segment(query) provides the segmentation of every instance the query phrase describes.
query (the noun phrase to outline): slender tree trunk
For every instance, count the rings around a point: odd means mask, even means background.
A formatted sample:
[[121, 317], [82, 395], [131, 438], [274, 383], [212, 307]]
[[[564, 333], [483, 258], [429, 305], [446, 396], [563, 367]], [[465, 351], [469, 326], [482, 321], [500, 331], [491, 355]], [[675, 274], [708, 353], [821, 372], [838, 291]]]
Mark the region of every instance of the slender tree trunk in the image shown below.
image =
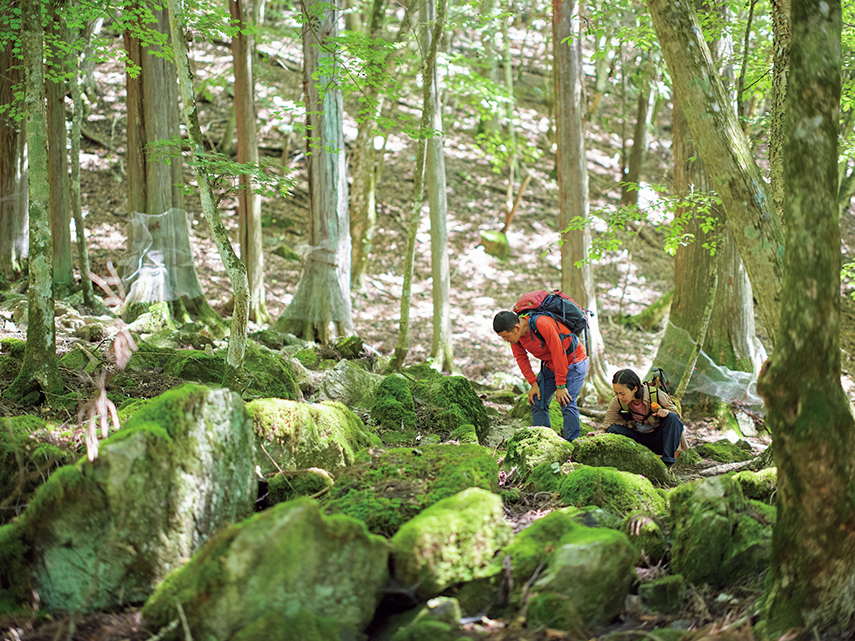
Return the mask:
[[53, 252], [50, 226], [46, 112], [43, 55], [42, 6], [40, 0], [21, 0], [21, 37], [29, 160], [29, 203], [30, 241], [27, 338], [23, 364], [18, 376], [4, 394], [8, 398], [19, 398], [36, 389], [46, 396], [60, 394], [63, 388], [56, 353], [56, 341], [52, 273]]
[[[16, 121], [7, 114], [0, 114], [0, 195], [0, 247], [0, 273], [9, 278], [17, 278], [22, 273], [29, 249], [28, 226], [28, 200], [26, 154], [26, 134], [24, 121]], [[0, 50], [0, 104], [17, 106], [12, 90], [21, 78], [21, 61], [14, 56], [12, 42]]]
[[322, 3], [318, 0], [313, 0], [305, 5], [307, 21], [303, 41], [304, 65], [304, 88], [307, 119], [307, 139], [309, 202], [311, 216], [310, 253], [306, 258], [294, 298], [275, 325], [310, 341], [329, 342], [331, 322], [339, 336], [353, 332], [350, 296], [350, 270], [351, 252], [343, 127], [343, 98], [331, 78], [319, 74], [334, 57], [341, 16], [341, 4]]
[[[254, 46], [253, 38], [243, 31], [252, 26], [251, 11], [247, 11], [246, 3], [252, 4], [252, 0], [230, 0], [229, 7], [231, 19], [241, 26], [241, 30], [233, 37], [231, 42], [235, 80], [234, 84], [237, 139], [237, 158], [239, 163], [258, 163], [259, 159], [254, 97], [255, 93], [253, 64]], [[246, 266], [250, 295], [250, 317], [258, 323], [267, 323], [270, 319], [266, 306], [264, 283], [264, 263], [261, 220], [261, 196], [256, 191], [248, 175], [242, 174], [239, 178], [241, 188], [238, 193], [240, 256]]]
[[506, 214], [512, 212], [514, 203], [514, 178], [519, 175], [519, 169], [516, 134], [516, 107], [513, 77], [513, 65], [507, 17], [503, 16], [501, 20], [501, 30], [503, 41], [503, 56], [504, 86], [506, 97], [505, 120], [508, 131], [508, 138], [512, 153], [508, 162], [508, 188], [506, 194]]
[[[453, 344], [451, 326], [450, 275], [448, 248], [446, 178], [443, 144], [443, 125], [437, 67], [433, 64], [431, 84], [430, 110], [431, 128], [438, 133], [427, 140], [426, 177], [431, 226], [431, 258], [433, 313], [433, 330], [431, 355], [434, 360], [433, 367], [440, 371], [453, 372]], [[436, 0], [427, 0], [424, 5], [425, 28], [423, 50], [430, 50], [431, 27], [436, 21]]]
[[689, 0], [647, 0], [651, 16], [674, 86], [674, 92], [684, 110], [696, 144], [700, 150], [717, 192], [721, 198], [728, 222], [751, 280], [755, 297], [771, 341], [775, 342], [778, 331], [782, 282], [783, 236], [780, 222], [774, 210], [771, 195], [754, 161], [746, 139], [730, 106]]
[[211, 230], [212, 236], [232, 286], [235, 304], [233, 312], [223, 385], [237, 392], [243, 391], [243, 362], [247, 339], [247, 326], [249, 314], [249, 288], [246, 268], [234, 251], [217, 209], [205, 163], [204, 141], [199, 123], [192, 78], [183, 35], [183, 23], [178, 7], [178, 0], [168, 0], [168, 17], [180, 88], [186, 125], [193, 148], [193, 167], [200, 193], [202, 208]]
[[[482, 26], [480, 30], [480, 39], [482, 50], [482, 54], [480, 74], [489, 80], [492, 84], [494, 89], [498, 89], [499, 83], [498, 63], [495, 42], [496, 37], [495, 10], [496, 0], [481, 0], [480, 9], [480, 15], [482, 22]], [[483, 124], [485, 133], [492, 134], [499, 132], [499, 124], [498, 113], [494, 112], [484, 117]]]
[[[575, 0], [553, 0], [553, 66], [555, 70], [555, 100], [558, 184], [559, 188], [559, 229], [566, 229], [574, 217], [587, 217], [589, 211], [589, 194], [583, 119], [585, 111], [583, 98], [579, 6]], [[587, 262], [579, 269], [574, 264], [586, 257], [591, 241], [590, 229], [586, 228], [563, 233], [561, 246], [562, 288], [582, 306], [595, 314], [589, 319], [588, 342], [590, 365], [586, 385], [592, 385], [597, 397], [605, 399], [613, 391], [607, 379], [603, 343], [598, 327], [598, 318], [592, 268]]]
[[795, 0], [792, 4], [792, 36], [785, 129], [784, 168], [786, 235], [786, 260], [779, 341], [757, 385], [767, 404], [767, 422], [773, 433], [778, 479], [777, 519], [773, 533], [772, 560], [764, 598], [762, 632], [773, 639], [795, 628], [803, 632], [799, 638], [850, 638], [855, 630], [855, 601], [852, 597], [855, 575], [855, 425], [841, 382], [840, 338], [841, 312], [840, 280], [841, 256], [837, 194], [838, 134], [841, 82], [841, 6], [837, 0]]
[[436, 16], [430, 41], [430, 47], [423, 62], [423, 95], [422, 114], [416, 156], [413, 208], [408, 228], [407, 243], [405, 253], [404, 280], [402, 291], [401, 308], [398, 339], [392, 360], [389, 366], [389, 370], [400, 370], [407, 356], [409, 349], [409, 317], [413, 275], [416, 237], [423, 201], [425, 163], [427, 144], [426, 138], [429, 134], [431, 122], [431, 110], [432, 84], [438, 44], [442, 34], [445, 22], [446, 0], [439, 0], [436, 10]]
[[[645, 69], [640, 83], [632, 148], [629, 157], [624, 182], [639, 185], [642, 168], [648, 145], [648, 137], [655, 98], [655, 93], [652, 89], [652, 66], [649, 62], [645, 62]], [[621, 202], [622, 206], [638, 205], [638, 189], [622, 185], [621, 190]]]
[[[68, 69], [67, 57], [62, 56], [50, 58], [50, 68], [53, 78], [46, 79], [47, 111], [48, 163], [50, 190], [50, 213], [53, 244], [53, 275], [54, 287], [59, 291], [65, 292], [73, 283], [73, 271], [70, 228], [71, 213], [69, 189], [67, 153], [67, 135], [64, 97], [66, 92], [65, 81], [56, 79]], [[53, 38], [63, 41], [68, 39], [59, 10], [58, 3], [54, 0], [48, 4], [50, 17], [49, 32]]]
[[783, 220], [784, 203], [783, 162], [781, 151], [783, 147], [785, 134], [784, 123], [790, 44], [790, 0], [771, 0], [771, 12], [773, 31], [773, 42], [772, 101], [772, 112], [769, 135], [770, 188], [777, 215]]

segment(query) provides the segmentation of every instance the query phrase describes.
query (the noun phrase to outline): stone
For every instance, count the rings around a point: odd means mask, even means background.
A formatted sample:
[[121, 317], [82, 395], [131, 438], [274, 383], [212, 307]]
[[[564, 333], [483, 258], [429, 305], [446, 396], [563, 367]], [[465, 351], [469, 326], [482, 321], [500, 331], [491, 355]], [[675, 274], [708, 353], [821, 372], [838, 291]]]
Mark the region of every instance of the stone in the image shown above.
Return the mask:
[[357, 408], [368, 409], [372, 407], [376, 392], [384, 378], [376, 374], [371, 373], [350, 360], [341, 360], [331, 369], [327, 371], [318, 389], [317, 400], [326, 400], [339, 401], [353, 409]]
[[658, 486], [671, 487], [675, 482], [669, 477], [667, 468], [658, 456], [648, 448], [623, 435], [605, 433], [578, 438], [574, 442], [573, 460], [588, 466], [603, 467], [611, 467], [627, 472], [643, 476]]
[[666, 501], [646, 477], [608, 467], [585, 467], [571, 473], [562, 480], [559, 490], [561, 499], [565, 505], [595, 505], [621, 517], [625, 516], [635, 510], [643, 510], [658, 515], [666, 513]]
[[509, 474], [511, 482], [526, 482], [534, 467], [544, 463], [561, 465], [567, 461], [575, 452], [574, 444], [567, 441], [557, 434], [550, 427], [536, 426], [519, 429], [508, 442], [505, 456], [500, 469]]
[[683, 575], [675, 574], [643, 583], [639, 586], [638, 591], [642, 604], [647, 608], [655, 612], [666, 614], [679, 614], [686, 596], [687, 588]]
[[442, 376], [438, 378], [418, 380], [412, 386], [413, 397], [427, 416], [425, 423], [436, 433], [450, 433], [461, 425], [474, 424], [479, 441], [482, 443], [490, 424], [483, 402], [477, 395], [468, 379], [461, 376]]

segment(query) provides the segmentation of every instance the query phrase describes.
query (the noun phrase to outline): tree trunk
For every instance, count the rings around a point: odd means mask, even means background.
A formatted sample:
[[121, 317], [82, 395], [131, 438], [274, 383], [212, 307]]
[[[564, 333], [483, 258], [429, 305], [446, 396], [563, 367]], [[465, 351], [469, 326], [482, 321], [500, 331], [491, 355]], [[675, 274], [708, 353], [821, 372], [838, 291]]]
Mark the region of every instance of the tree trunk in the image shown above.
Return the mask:
[[294, 298], [277, 321], [277, 328], [302, 336], [305, 340], [326, 343], [330, 340], [330, 323], [334, 324], [336, 333], [341, 336], [353, 332], [350, 296], [350, 271], [351, 249], [345, 169], [345, 154], [343, 130], [343, 98], [330, 77], [316, 76], [324, 67], [325, 61], [335, 54], [341, 9], [340, 0], [334, 5], [313, 0], [305, 5], [308, 19], [305, 25], [303, 42], [304, 64], [304, 85], [307, 125], [307, 139], [309, 202], [311, 218], [310, 241], [311, 250], [306, 258]]
[[[555, 71], [555, 99], [558, 185], [559, 189], [559, 229], [567, 229], [571, 220], [577, 217], [587, 218], [589, 211], [589, 194], [583, 119], [585, 112], [583, 98], [579, 6], [575, 0], [553, 0], [553, 67]], [[587, 226], [582, 229], [563, 233], [561, 247], [562, 289], [574, 298], [581, 306], [595, 314], [589, 319], [588, 342], [590, 365], [586, 385], [592, 385], [599, 400], [607, 398], [613, 391], [606, 375], [603, 341], [599, 332], [595, 290], [591, 265], [585, 262], [580, 269], [575, 266], [576, 262], [584, 259], [590, 246], [591, 232]]]
[[[131, 61], [140, 67], [138, 77], [127, 76], [127, 131], [128, 213], [137, 212], [154, 216], [164, 215], [174, 209], [184, 211], [184, 198], [181, 188], [184, 184], [182, 152], [178, 149], [174, 150], [169, 165], [153, 158], [146, 146], [160, 140], [180, 137], [180, 122], [179, 99], [175, 65], [169, 58], [155, 55], [146, 51], [139, 40], [126, 31], [124, 35], [125, 48]], [[210, 307], [203, 293], [191, 258], [177, 270], [168, 272], [168, 291], [167, 296], [172, 314], [180, 322], [189, 321], [191, 315], [201, 322], [217, 325], [222, 321]], [[138, 275], [140, 261], [134, 254], [134, 229], [129, 221], [128, 232], [128, 256], [125, 261], [123, 277], [126, 290], [130, 290]], [[155, 10], [153, 28], [169, 37], [169, 27], [165, 10]], [[189, 240], [189, 226], [185, 220], [178, 220], [174, 236], [182, 242]], [[184, 246], [169, 249], [175, 253], [185, 252]], [[139, 7], [130, 7], [126, 11], [137, 10]]]
[[4, 393], [7, 398], [16, 399], [38, 389], [43, 396], [59, 394], [63, 391], [56, 353], [56, 337], [52, 277], [52, 261], [53, 253], [50, 226], [46, 111], [43, 60], [42, 6], [40, 0], [21, 0], [21, 41], [27, 126], [27, 141], [29, 164], [29, 229], [30, 241], [27, 339], [22, 367], [16, 379]]
[[[480, 30], [480, 43], [483, 51], [479, 63], [481, 75], [490, 81], [493, 92], [499, 89], [498, 59], [497, 61], [495, 41], [496, 37], [495, 8], [496, 0], [481, 0], [480, 7], [480, 17], [483, 25]], [[483, 131], [489, 135], [497, 134], [499, 130], [499, 122], [498, 113], [494, 110], [482, 117]], [[497, 107], [496, 101], [491, 101], [491, 107]]]
[[187, 55], [183, 26], [177, 6], [178, 0], [168, 0], [168, 18], [180, 88], [186, 125], [193, 148], [193, 167], [200, 193], [202, 208], [211, 230], [212, 236], [232, 286], [234, 298], [234, 304], [223, 385], [237, 392], [244, 391], [243, 362], [247, 339], [247, 325], [249, 314], [249, 288], [246, 268], [234, 251], [216, 206], [205, 162], [204, 143], [199, 123], [192, 78]]
[[790, 27], [790, 0], [771, 0], [771, 12], [773, 32], [773, 58], [771, 110], [772, 109], [769, 136], [770, 187], [776, 212], [783, 219], [784, 204], [783, 161], [781, 152], [784, 144], [784, 124], [790, 44], [791, 40]]
[[[66, 91], [64, 80], [55, 80], [69, 68], [66, 57], [62, 56], [49, 58], [49, 66], [52, 78], [46, 79], [48, 155], [48, 165], [50, 188], [50, 214], [53, 245], [53, 279], [55, 291], [66, 293], [73, 284], [70, 225], [71, 214], [68, 173], [67, 150], [67, 134], [64, 98]], [[57, 2], [53, 1], [49, 3], [49, 32], [52, 37], [62, 41], [68, 40]]]
[[621, 203], [624, 207], [638, 204], [638, 188], [628, 188], [627, 184], [636, 185], [640, 182], [641, 172], [648, 144], [648, 137], [655, 98], [655, 93], [652, 89], [652, 65], [645, 60], [640, 83], [632, 148], [629, 155], [626, 174], [623, 178], [625, 185], [621, 185]]
[[439, 0], [436, 9], [436, 18], [430, 40], [430, 46], [424, 59], [422, 72], [423, 84], [422, 114], [417, 147], [415, 168], [413, 208], [408, 229], [404, 271], [398, 339], [392, 360], [389, 365], [389, 370], [401, 370], [409, 350], [409, 316], [413, 275], [416, 237], [423, 201], [425, 161], [427, 145], [426, 137], [430, 133], [432, 88], [438, 44], [442, 36], [445, 20], [446, 0]]
[[696, 144], [700, 150], [717, 192], [721, 198], [728, 221], [752, 283], [755, 297], [770, 339], [774, 343], [778, 333], [782, 280], [783, 236], [780, 222], [774, 210], [771, 195], [753, 159], [748, 143], [730, 106], [700, 27], [689, 0], [647, 0], [651, 16], [674, 86], [674, 93], [684, 110]]
[[786, 260], [779, 340], [757, 386], [766, 401], [767, 423], [773, 432], [778, 479], [778, 514], [773, 534], [772, 559], [764, 597], [763, 632], [774, 639], [794, 628], [804, 632], [800, 638], [849, 638], [855, 630], [855, 600], [851, 597], [855, 578], [855, 438], [855, 425], [841, 382], [840, 337], [841, 312], [840, 279], [841, 257], [837, 198], [838, 126], [841, 85], [841, 4], [834, 0], [797, 0], [792, 3], [792, 39], [786, 109], [784, 161], [786, 236]]
[[[28, 202], [26, 154], [25, 149], [26, 139], [25, 122], [15, 120], [6, 113], [0, 115], [0, 194], [7, 195], [0, 199], [0, 274], [12, 279], [17, 278], [22, 273], [29, 249], [28, 226]], [[13, 93], [13, 87], [19, 83], [21, 77], [20, 60], [13, 55], [13, 42], [0, 49], [0, 104], [17, 106]]]
[[[434, 368], [440, 371], [453, 372], [453, 344], [451, 327], [450, 272], [448, 250], [446, 175], [443, 148], [443, 126], [437, 68], [433, 64], [432, 71], [430, 105], [430, 128], [438, 134], [427, 139], [426, 178], [431, 226], [431, 259], [433, 314], [432, 358]], [[423, 40], [423, 50], [429, 50], [431, 34], [428, 27], [436, 22], [436, 0], [427, 0], [423, 6], [425, 30]]]
[[[244, 32], [252, 28], [251, 12], [246, 9], [246, 3], [252, 4], [251, 0], [230, 0], [229, 7], [231, 19], [242, 28], [231, 40], [234, 72], [234, 98], [237, 138], [237, 159], [239, 163], [258, 163], [259, 159], [254, 97], [255, 93], [253, 64], [254, 44], [252, 36]], [[264, 263], [261, 220], [261, 196], [256, 191], [248, 175], [243, 174], [239, 176], [238, 206], [240, 249], [241, 260], [246, 265], [250, 299], [250, 317], [258, 323], [267, 323], [271, 320], [266, 307], [264, 283]]]

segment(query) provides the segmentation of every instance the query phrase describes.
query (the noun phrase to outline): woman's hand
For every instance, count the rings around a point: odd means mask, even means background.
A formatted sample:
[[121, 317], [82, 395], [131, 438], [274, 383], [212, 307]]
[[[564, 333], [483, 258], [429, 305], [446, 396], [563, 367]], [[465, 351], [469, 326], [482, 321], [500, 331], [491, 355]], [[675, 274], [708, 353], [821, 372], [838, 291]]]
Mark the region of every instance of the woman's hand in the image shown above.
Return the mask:
[[658, 417], [663, 418], [667, 417], [670, 412], [666, 409], [665, 408], [661, 408], [655, 412]]

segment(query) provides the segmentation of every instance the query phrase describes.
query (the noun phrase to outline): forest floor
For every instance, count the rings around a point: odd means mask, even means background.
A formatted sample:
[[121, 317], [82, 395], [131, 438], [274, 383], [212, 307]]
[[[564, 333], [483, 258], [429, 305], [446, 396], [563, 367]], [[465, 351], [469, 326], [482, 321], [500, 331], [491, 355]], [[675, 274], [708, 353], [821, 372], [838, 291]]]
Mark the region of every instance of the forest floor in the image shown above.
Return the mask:
[[[526, 73], [518, 86], [523, 133], [541, 156], [525, 168], [533, 175], [507, 234], [512, 256], [502, 261], [487, 254], [481, 244], [481, 230], [499, 230], [504, 222], [507, 171], [497, 173], [474, 142], [474, 123], [462, 116], [446, 121], [445, 151], [449, 209], [448, 226], [455, 369], [476, 383], [489, 386], [496, 373], [519, 375], [509, 348], [491, 329], [495, 312], [510, 308], [522, 292], [560, 286], [557, 188], [550, 176], [555, 160], [545, 126], [547, 106], [533, 98], [545, 78]], [[397, 342], [405, 240], [413, 199], [414, 144], [403, 137], [390, 135], [377, 192], [377, 232], [362, 290], [353, 291], [353, 320], [356, 333], [381, 354], [390, 356]], [[92, 271], [106, 277], [108, 262], [120, 264], [126, 248], [127, 199], [123, 152], [124, 138], [123, 69], [107, 66], [96, 71], [99, 94], [87, 119], [81, 164], [83, 209], [86, 216]], [[639, 236], [631, 236], [622, 249], [607, 254], [594, 265], [599, 323], [611, 371], [628, 366], [643, 374], [652, 364], [664, 327], [648, 332], [619, 325], [615, 318], [641, 312], [673, 287], [673, 257]], [[276, 319], [289, 303], [300, 277], [300, 261], [282, 258], [272, 251], [283, 244], [297, 250], [306, 243], [307, 201], [304, 183], [298, 182], [290, 197], [264, 200], [263, 214], [275, 222], [265, 229], [265, 283], [269, 313]], [[72, 633], [68, 620], [47, 622], [17, 635], [8, 631], [4, 639], [143, 640], [152, 636], [140, 628], [138, 610], [120, 614], [95, 614], [77, 622]], [[605, 114], [589, 123], [587, 139], [592, 209], [619, 201], [621, 138], [608, 130], [609, 119]], [[728, 628], [731, 639], [752, 638], [744, 617], [750, 618], [758, 593], [735, 591], [728, 595], [696, 593], [689, 610], [680, 614], [686, 626], [706, 627], [713, 639], [717, 630]], [[409, 362], [421, 362], [430, 356], [432, 333], [429, 220], [425, 212], [419, 229], [411, 311]], [[214, 309], [226, 309], [231, 290], [196, 196], [187, 197], [186, 208], [192, 220], [191, 237], [199, 280]], [[284, 156], [284, 163], [303, 176], [303, 150], [283, 134], [284, 127], [271, 126], [270, 110], [259, 108], [263, 153]], [[661, 125], [652, 132], [644, 180], [650, 183], [668, 183], [670, 173], [670, 134]], [[268, 95], [275, 90], [285, 100], [298, 100], [302, 79], [292, 63], [264, 69]], [[228, 114], [227, 91], [214, 89], [212, 100], [200, 104], [202, 125], [213, 140], [218, 140]], [[490, 634], [489, 639], [560, 639], [561, 632], [516, 630], [511, 623], [484, 620], [470, 625]], [[213, 46], [206, 54], [207, 65], [196, 70], [200, 82], [224, 73], [230, 54], [226, 46]], [[848, 373], [855, 347], [852, 329], [855, 305], [846, 295], [842, 333], [844, 370]], [[661, 621], [634, 611], [631, 603], [625, 618], [610, 628], [616, 632], [651, 628]], [[711, 421], [699, 419], [688, 424], [689, 443], [721, 439]], [[226, 198], [220, 206], [225, 225], [233, 234], [237, 227], [236, 201]], [[842, 223], [845, 256], [853, 245], [855, 227], [848, 213]], [[140, 396], [153, 396], [169, 381], [150, 381]], [[756, 455], [768, 444], [768, 438], [748, 439]], [[646, 238], [665, 238], [657, 227], [650, 224]], [[26, 409], [3, 405], [3, 414], [24, 413]], [[550, 507], [539, 504], [527, 512], [527, 519]], [[72, 337], [58, 336], [59, 351], [67, 347]], [[353, 122], [346, 131], [352, 141]], [[194, 183], [187, 168], [187, 184]], [[589, 402], [588, 409], [604, 409]], [[620, 131], [615, 118], [611, 129]]]

